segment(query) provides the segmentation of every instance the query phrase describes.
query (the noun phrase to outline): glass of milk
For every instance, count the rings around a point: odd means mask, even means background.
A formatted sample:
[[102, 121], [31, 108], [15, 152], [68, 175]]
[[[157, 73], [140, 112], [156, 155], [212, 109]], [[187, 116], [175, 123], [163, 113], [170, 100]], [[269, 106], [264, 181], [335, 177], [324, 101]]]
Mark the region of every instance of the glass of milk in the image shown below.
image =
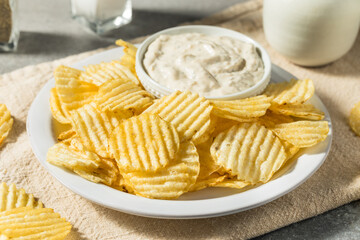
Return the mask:
[[102, 34], [109, 31], [120, 27], [129, 23], [132, 19], [132, 9], [131, 0], [71, 0], [72, 17], [79, 22], [84, 25], [90, 28], [94, 32], [98, 34]]
[[265, 35], [267, 40], [272, 47], [291, 61], [299, 65], [306, 66], [321, 66], [337, 60], [348, 52], [354, 43], [359, 30], [360, 20], [360, 0], [264, 0], [263, 13], [263, 23]]

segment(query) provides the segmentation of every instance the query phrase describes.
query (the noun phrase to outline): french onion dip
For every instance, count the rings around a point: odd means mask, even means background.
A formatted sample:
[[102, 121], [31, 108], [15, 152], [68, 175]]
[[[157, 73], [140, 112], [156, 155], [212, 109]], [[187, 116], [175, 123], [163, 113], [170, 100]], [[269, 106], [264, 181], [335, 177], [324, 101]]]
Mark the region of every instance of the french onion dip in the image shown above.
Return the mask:
[[198, 93], [203, 96], [218, 96], [230, 94], [242, 91], [255, 85], [263, 77], [264, 71], [263, 63], [253, 44], [247, 43], [230, 37], [222, 36], [213, 36], [197, 33], [187, 33], [176, 35], [161, 35], [149, 45], [143, 61], [145, 69], [151, 78], [161, 84], [171, 89], [180, 90], [189, 90]]

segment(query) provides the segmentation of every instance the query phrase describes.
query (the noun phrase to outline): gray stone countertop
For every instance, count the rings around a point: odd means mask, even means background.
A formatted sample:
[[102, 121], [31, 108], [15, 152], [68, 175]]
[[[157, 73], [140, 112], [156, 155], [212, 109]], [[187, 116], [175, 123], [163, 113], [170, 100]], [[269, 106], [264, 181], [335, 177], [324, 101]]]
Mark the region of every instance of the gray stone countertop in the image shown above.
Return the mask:
[[[164, 11], [146, 10], [147, 5], [141, 6], [141, 0], [134, 1], [135, 5], [133, 20], [130, 24], [103, 37], [100, 37], [87, 30], [71, 19], [69, 1], [59, 0], [46, 1], [44, 0], [34, 0], [30, 1], [20, 1], [20, 25], [21, 33], [18, 50], [14, 53], [0, 53], [0, 74], [8, 72], [25, 66], [53, 60], [110, 45], [118, 38], [128, 39], [152, 33], [168, 27], [175, 26], [183, 22], [195, 20], [201, 17], [200, 13], [192, 14], [182, 14], [174, 11], [170, 14]], [[360, 239], [360, 200], [335, 209], [323, 214], [283, 228], [256, 238], [256, 240], [285, 239]], [[204, 9], [206, 13], [214, 10]], [[231, 0], [233, 4], [236, 1]]]

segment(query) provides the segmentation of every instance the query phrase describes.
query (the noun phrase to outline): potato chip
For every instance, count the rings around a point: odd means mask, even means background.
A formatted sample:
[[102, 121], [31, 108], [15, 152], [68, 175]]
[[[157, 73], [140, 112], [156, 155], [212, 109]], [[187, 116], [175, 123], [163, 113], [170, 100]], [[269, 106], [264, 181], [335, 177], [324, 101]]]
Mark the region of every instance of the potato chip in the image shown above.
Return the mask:
[[87, 82], [95, 85], [100, 86], [106, 82], [117, 79], [121, 79], [124, 82], [131, 82], [137, 85], [140, 85], [140, 82], [135, 74], [131, 72], [132, 71], [125, 67], [118, 61], [114, 61], [106, 63], [102, 63], [85, 67], [85, 71], [81, 73], [80, 77], [79, 77], [81, 81]]
[[290, 104], [280, 105], [273, 104], [270, 108], [270, 110], [274, 112], [279, 114], [288, 115], [300, 118], [312, 120], [320, 120], [324, 118], [325, 114], [321, 111], [317, 109], [311, 104], [304, 104], [294, 105]]
[[220, 175], [220, 174], [215, 172], [205, 178], [200, 179], [198, 178], [194, 185], [193, 184], [189, 190], [190, 191], [197, 191], [208, 187], [212, 187], [215, 186], [225, 180], [228, 176], [226, 175]]
[[294, 119], [291, 117], [286, 115], [278, 114], [268, 110], [265, 115], [259, 118], [258, 121], [260, 123], [266, 127], [269, 128], [273, 127], [278, 124], [283, 123], [287, 123], [294, 122]]
[[58, 95], [66, 115], [72, 110], [77, 109], [88, 103], [92, 101], [96, 93], [97, 93], [98, 87], [92, 84], [87, 83], [79, 80], [79, 78], [82, 71], [72, 68], [63, 66], [59, 66], [54, 72], [56, 88]]
[[211, 124], [213, 127], [212, 131], [211, 132], [211, 136], [216, 136], [221, 132], [226, 130], [239, 123], [238, 121], [233, 120], [226, 118], [221, 118], [215, 115], [211, 114]]
[[211, 175], [213, 173], [217, 171], [220, 167], [215, 161], [212, 157], [210, 153], [210, 147], [212, 143], [212, 139], [209, 139], [209, 140], [201, 144], [196, 146], [199, 157], [200, 167], [200, 172], [198, 178], [199, 179], [204, 179]]
[[279, 138], [284, 140], [290, 143], [299, 148], [307, 147], [311, 147], [320, 142], [325, 140], [329, 131], [329, 126], [327, 121], [295, 121], [297, 122], [279, 124], [272, 128], [271, 129]]
[[238, 178], [228, 178], [212, 186], [217, 187], [225, 187], [229, 188], [244, 189], [244, 188], [249, 186], [252, 184], [236, 179]]
[[114, 131], [110, 140], [110, 148], [114, 158], [116, 159], [120, 172], [139, 171], [155, 171], [168, 165], [178, 151], [180, 143], [178, 134], [173, 126], [156, 115], [147, 113], [124, 120]]
[[22, 207], [14, 209], [5, 211], [0, 213], [0, 235], [5, 236], [10, 239], [27, 239], [31, 240], [44, 239], [64, 239], [69, 232], [70, 232], [72, 227], [70, 223], [68, 222], [57, 213], [56, 213], [51, 209], [46, 208], [34, 209], [27, 207]]
[[226, 101], [211, 100], [211, 104], [213, 105], [213, 109], [212, 113], [220, 117], [235, 120], [242, 122], [246, 122], [246, 119], [253, 119], [265, 115], [266, 111], [270, 106], [271, 98], [263, 95], [253, 97], [249, 98], [236, 100]]
[[52, 88], [50, 94], [50, 106], [53, 117], [60, 123], [65, 124], [70, 124], [70, 120], [68, 118], [66, 110], [64, 110], [64, 108], [57, 93], [56, 88]]
[[284, 145], [285, 152], [287, 156], [287, 160], [291, 159], [296, 154], [297, 154], [300, 149], [300, 148], [297, 147], [286, 141], [282, 141], [283, 147]]
[[[354, 104], [356, 105], [352, 108], [349, 119], [349, 123], [353, 131], [359, 136], [360, 136], [360, 102], [356, 104]], [[1, 140], [0, 142], [1, 144]]]
[[14, 183], [9, 186], [4, 182], [3, 181], [0, 185], [0, 212], [9, 210], [14, 208], [25, 207], [38, 208], [42, 208], [43, 206], [42, 202], [41, 201], [37, 201], [32, 194], [27, 194], [24, 189], [17, 189]]
[[125, 82], [120, 79], [116, 79], [106, 82], [100, 86], [99, 91], [96, 97], [96, 102], [103, 111], [124, 112], [129, 111], [133, 113], [140, 113], [148, 106], [152, 104], [153, 96], [149, 93], [144, 90], [131, 82]]
[[60, 133], [57, 139], [59, 141], [63, 141], [71, 138], [75, 136], [76, 134], [76, 132], [72, 129], [70, 129], [70, 130], [62, 132], [63, 133]]
[[136, 194], [139, 195], [150, 198], [165, 199], [175, 199], [189, 190], [192, 185], [196, 182], [200, 169], [199, 158], [194, 144], [190, 141], [181, 143], [180, 149], [168, 167], [160, 169], [156, 172], [130, 172], [123, 175], [128, 180], [133, 188]]
[[101, 161], [99, 157], [94, 153], [87, 151], [77, 151], [71, 148], [67, 145], [63, 143], [57, 143], [48, 150], [47, 155], [47, 161], [52, 164], [63, 167], [67, 168], [73, 171], [77, 169], [77, 170], [92, 171], [100, 167], [100, 163]]
[[279, 105], [286, 104], [299, 104], [303, 103], [309, 99], [313, 96], [315, 90], [314, 86], [313, 81], [309, 79], [299, 80], [291, 79], [290, 82], [272, 83], [269, 84], [264, 93], [266, 95], [273, 97], [272, 102]]
[[122, 65], [128, 68], [135, 74], [136, 74], [135, 67], [135, 60], [136, 56], [137, 48], [133, 45], [120, 39], [116, 41], [116, 45], [124, 47], [124, 54], [121, 58], [121, 65]]
[[13, 123], [13, 119], [11, 116], [10, 112], [7, 108], [5, 104], [0, 104], [0, 145], [2, 144], [5, 139], [8, 135], [12, 127]]
[[209, 101], [203, 97], [199, 97], [199, 95], [188, 91], [184, 92], [176, 91], [170, 95], [162, 97], [147, 109], [144, 111], [157, 114], [165, 120], [173, 124], [180, 135], [181, 141], [192, 140], [196, 145], [208, 139], [202, 137], [210, 132], [210, 115], [212, 108]]
[[94, 152], [104, 158], [110, 158], [110, 155], [108, 147], [108, 143], [110, 135], [113, 130], [119, 123], [116, 119], [112, 119], [104, 112], [100, 111], [94, 103], [90, 103], [92, 104], [87, 104], [80, 108], [71, 112], [71, 120], [73, 128], [77, 134], [81, 141], [87, 149]]
[[273, 132], [267, 129], [263, 126], [257, 123], [241, 123], [234, 126], [228, 130], [219, 134], [215, 139], [211, 147], [211, 154], [217, 163], [223, 167], [232, 175], [236, 175], [238, 180], [240, 180], [254, 184], [258, 182], [265, 182], [269, 181], [273, 174], [282, 166], [286, 159], [286, 156], [284, 148], [279, 139], [275, 136]]

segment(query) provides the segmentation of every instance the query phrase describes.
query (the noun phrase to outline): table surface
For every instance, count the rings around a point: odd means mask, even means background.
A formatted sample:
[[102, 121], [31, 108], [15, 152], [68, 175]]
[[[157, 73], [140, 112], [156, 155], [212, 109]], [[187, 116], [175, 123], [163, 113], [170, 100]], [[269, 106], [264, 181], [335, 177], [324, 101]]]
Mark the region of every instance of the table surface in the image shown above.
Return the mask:
[[[195, 20], [199, 18], [201, 14], [197, 13], [192, 15], [188, 13], [184, 14], [173, 12], [170, 14], [163, 11], [145, 10], [146, 6], [142, 7], [139, 0], [134, 11], [133, 21], [130, 24], [112, 32], [103, 37], [100, 37], [87, 30], [71, 19], [69, 1], [57, 0], [50, 1], [38, 0], [31, 1], [21, 1], [19, 8], [20, 14], [20, 26], [21, 32], [18, 50], [14, 53], [0, 53], [0, 74], [8, 72], [25, 66], [53, 60], [102, 47], [106, 47], [113, 43], [115, 39], [121, 38], [125, 40], [155, 32], [168, 27], [175, 26], [183, 22]], [[356, 201], [323, 214], [283, 228], [256, 238], [256, 240], [281, 239], [360, 239], [360, 201]]]

